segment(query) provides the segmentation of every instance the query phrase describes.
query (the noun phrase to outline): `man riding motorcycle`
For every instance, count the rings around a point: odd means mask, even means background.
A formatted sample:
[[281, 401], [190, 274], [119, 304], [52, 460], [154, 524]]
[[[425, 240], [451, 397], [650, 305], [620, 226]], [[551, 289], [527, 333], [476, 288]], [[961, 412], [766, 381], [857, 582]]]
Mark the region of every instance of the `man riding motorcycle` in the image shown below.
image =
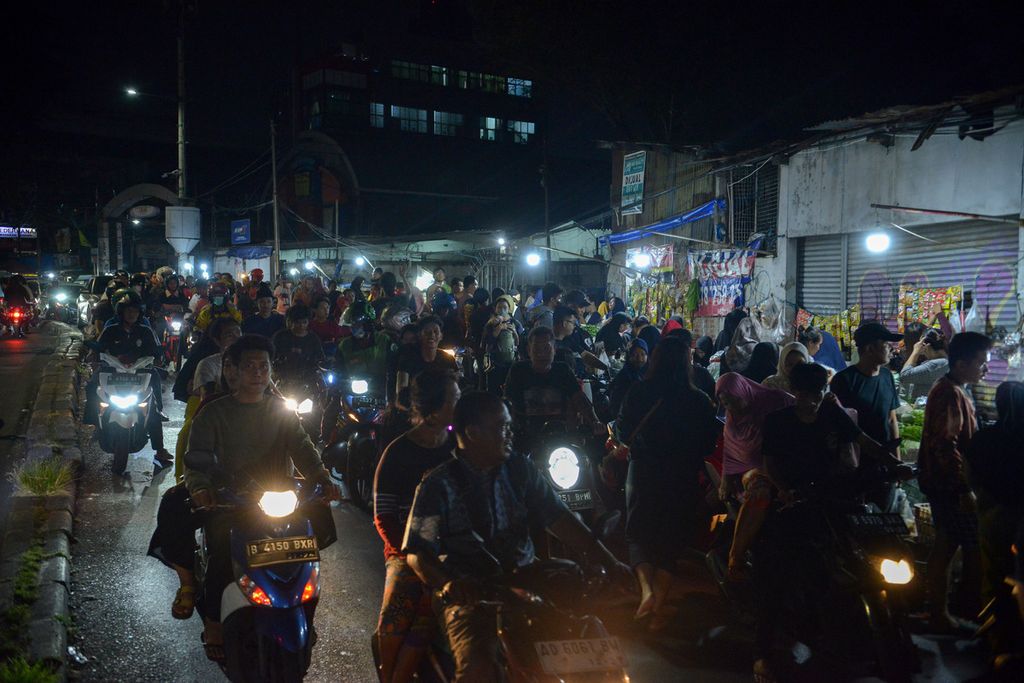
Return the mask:
[[512, 418], [501, 399], [491, 393], [473, 392], [463, 395], [454, 411], [453, 428], [457, 441], [456, 458], [430, 471], [418, 487], [408, 521], [403, 544], [409, 565], [429, 588], [441, 591], [444, 600], [443, 621], [455, 662], [457, 681], [501, 681], [505, 677], [499, 661], [495, 608], [482, 604], [481, 580], [494, 575], [490, 564], [480, 561], [485, 552], [498, 559], [504, 573], [531, 564], [536, 557], [529, 530], [534, 523], [548, 528], [575, 552], [598, 558], [621, 579], [632, 581], [632, 575], [558, 499], [536, 468], [526, 458], [512, 452], [511, 435]]
[[286, 315], [286, 329], [278, 331], [272, 339], [274, 349], [273, 356], [275, 379], [303, 379], [315, 374], [325, 359], [321, 342], [318, 337], [309, 331], [310, 309], [303, 304], [293, 304]]
[[[294, 466], [309, 483], [324, 486], [328, 499], [337, 499], [337, 491], [320, 462], [319, 453], [306, 434], [293, 410], [287, 409], [283, 401], [266, 393], [270, 384], [272, 344], [266, 338], [256, 335], [244, 335], [225, 352], [238, 372], [237, 388], [231, 395], [212, 401], [194, 419], [189, 440], [189, 451], [215, 453], [224, 481], [216, 481], [206, 472], [186, 469], [185, 482], [194, 507], [209, 510], [217, 504], [216, 490], [221, 486], [238, 491], [250, 488], [255, 481], [263, 489], [291, 479]], [[208, 657], [216, 661], [223, 658], [223, 640], [220, 624], [220, 604], [223, 591], [233, 579], [230, 548], [230, 530], [239, 520], [230, 512], [221, 512], [208, 517], [205, 523], [208, 551], [208, 562], [200, 603], [206, 627], [204, 638]], [[329, 514], [324, 517], [327, 524], [334, 524]]]
[[[104, 353], [114, 356], [126, 364], [134, 363], [144, 356], [160, 357], [161, 351], [152, 329], [141, 323], [142, 301], [133, 290], [122, 290], [114, 294], [115, 312], [114, 324], [105, 327], [94, 348], [97, 354]], [[160, 375], [155, 369], [150, 369], [151, 383], [156, 410], [150, 412], [148, 428], [152, 447], [156, 452], [155, 460], [164, 467], [173, 462], [173, 457], [164, 446], [162, 427], [162, 405]], [[86, 420], [96, 424], [98, 420], [98, 399], [96, 392], [100, 377], [96, 372], [90, 380], [87, 395]]]
[[218, 282], [209, 287], [210, 304], [201, 310], [196, 318], [194, 326], [201, 331], [205, 331], [213, 320], [220, 317], [230, 317], [240, 324], [242, 323], [242, 316], [239, 310], [228, 300], [228, 287], [222, 283]]
[[516, 423], [516, 445], [519, 450], [528, 452], [533, 445], [531, 437], [540, 434], [545, 423], [554, 420], [567, 421], [571, 417], [588, 426], [597, 435], [604, 433], [605, 427], [598, 419], [591, 404], [583, 393], [570, 367], [564, 363], [555, 363], [555, 340], [551, 328], [535, 327], [530, 331], [527, 342], [530, 360], [520, 361], [512, 366], [504, 387], [505, 396], [511, 403]]

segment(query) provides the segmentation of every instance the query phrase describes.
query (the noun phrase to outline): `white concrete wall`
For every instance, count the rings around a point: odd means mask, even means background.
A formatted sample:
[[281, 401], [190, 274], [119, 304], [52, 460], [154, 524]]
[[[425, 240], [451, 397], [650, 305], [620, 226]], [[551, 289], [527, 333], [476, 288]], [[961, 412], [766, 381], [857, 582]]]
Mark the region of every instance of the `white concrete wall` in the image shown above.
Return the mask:
[[1018, 120], [983, 140], [959, 139], [954, 129], [940, 129], [916, 151], [909, 151], [917, 135], [898, 135], [892, 148], [861, 139], [809, 149], [796, 154], [780, 170], [780, 232], [790, 238], [871, 230], [894, 221], [901, 225], [932, 224], [961, 218], [872, 209], [870, 204], [876, 203], [994, 215], [1020, 215], [1021, 209], [1022, 167], [1024, 163], [1024, 120]]
[[[608, 257], [607, 248], [598, 249], [598, 237], [606, 234], [610, 231], [589, 231], [578, 228], [572, 228], [552, 233], [550, 247], [572, 253], [551, 252], [551, 260], [576, 260], [574, 254], [589, 257], [599, 256]], [[527, 240], [529, 244], [538, 247], [547, 246], [545, 233], [539, 233], [531, 236]]]

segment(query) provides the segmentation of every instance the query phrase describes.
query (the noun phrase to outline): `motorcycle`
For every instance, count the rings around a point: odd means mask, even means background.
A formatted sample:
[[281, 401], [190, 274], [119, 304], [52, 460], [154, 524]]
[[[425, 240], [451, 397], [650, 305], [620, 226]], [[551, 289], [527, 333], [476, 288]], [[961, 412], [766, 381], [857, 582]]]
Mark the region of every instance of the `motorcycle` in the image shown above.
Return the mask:
[[573, 435], [562, 421], [550, 421], [544, 425], [534, 447], [529, 449], [530, 459], [551, 485], [553, 489], [570, 510], [582, 515], [592, 515], [602, 501], [598, 488], [594, 465], [589, 454], [590, 448], [579, 435]]
[[184, 330], [185, 323], [184, 314], [179, 312], [170, 312], [164, 315], [164, 326], [163, 345], [167, 366], [172, 366], [176, 372], [180, 371], [184, 353], [183, 344], [186, 337]]
[[[320, 594], [320, 551], [335, 539], [318, 539], [312, 520], [312, 506], [324, 504], [321, 486], [306, 487], [301, 480], [294, 480], [290, 486], [245, 495], [223, 488], [217, 490], [218, 510], [232, 512], [237, 518], [230, 531], [230, 549], [234, 579], [222, 592], [220, 613], [223, 630], [225, 659], [221, 666], [229, 680], [236, 683], [301, 681], [308, 670], [317, 638], [314, 617]], [[203, 581], [209, 565], [208, 539], [205, 526], [198, 532], [197, 579]], [[211, 453], [189, 452], [185, 457], [188, 468], [209, 472], [216, 468], [216, 457]]]
[[[788, 519], [812, 520], [816, 531], [786, 542], [798, 541], [807, 557], [821, 558], [821, 567], [800, 584], [805, 588], [786, 596], [780, 626], [792, 638], [808, 645], [813, 653], [853, 669], [865, 668], [887, 681], [909, 681], [921, 666], [908, 624], [909, 605], [916, 590], [913, 554], [906, 542], [910, 532], [900, 514], [879, 511], [876, 505], [840, 501], [820, 494], [780, 508], [774, 515], [797, 515]], [[728, 542], [717, 544], [708, 552], [705, 560], [715, 582], [742, 618], [753, 613], [753, 591], [749, 585], [728, 580]], [[771, 562], [772, 544], [763, 531], [751, 552], [755, 562]], [[732, 539], [732, 524], [719, 526], [720, 539]]]
[[46, 293], [46, 302], [43, 313], [44, 317], [49, 320], [55, 320], [73, 325], [77, 323], [77, 302], [73, 300], [73, 293], [67, 289], [53, 288]]
[[289, 377], [279, 381], [278, 390], [284, 398], [287, 409], [297, 412], [303, 427], [314, 443], [318, 442], [323, 409], [322, 404], [324, 392], [320, 378], [316, 375], [306, 374], [302, 376]]
[[329, 388], [336, 387], [340, 408], [337, 420], [322, 455], [323, 464], [332, 474], [337, 473], [346, 485], [352, 502], [362, 509], [369, 510], [372, 504], [373, 482], [381, 451], [377, 440], [387, 402], [382, 391], [371, 391], [371, 383], [363, 379], [339, 379], [332, 373], [328, 373], [326, 379]]
[[98, 434], [100, 447], [106, 452], [113, 454], [112, 472], [116, 475], [124, 474], [129, 454], [143, 450], [148, 440], [148, 421], [150, 416], [152, 395], [151, 376], [146, 370], [153, 366], [153, 358], [147, 356], [130, 365], [123, 364], [116, 357], [103, 353], [100, 359], [101, 363], [98, 376], [99, 422]]
[[[618, 638], [611, 635], [599, 617], [587, 612], [609, 592], [610, 582], [604, 567], [584, 561], [582, 565], [568, 560], [545, 560], [517, 569], [507, 575], [486, 581], [483, 587], [484, 599], [481, 604], [496, 608], [497, 616], [495, 626], [499, 644], [498, 659], [506, 671], [506, 678], [513, 683], [562, 683], [630, 680], [625, 670], [626, 656]], [[418, 680], [430, 683], [446, 683], [454, 679], [454, 665], [442, 633], [431, 647], [418, 673]], [[595, 537], [599, 540], [611, 533], [620, 520], [620, 513], [614, 512], [601, 517], [595, 524]], [[469, 544], [494, 568], [500, 571], [500, 562], [484, 548], [482, 539], [474, 532], [472, 539], [455, 542]], [[381, 663], [375, 637], [372, 646], [378, 669]]]
[[33, 318], [33, 313], [28, 307], [20, 306], [14, 306], [8, 308], [6, 312], [7, 325], [10, 330], [11, 335], [20, 338], [24, 338], [27, 334], [30, 328]]

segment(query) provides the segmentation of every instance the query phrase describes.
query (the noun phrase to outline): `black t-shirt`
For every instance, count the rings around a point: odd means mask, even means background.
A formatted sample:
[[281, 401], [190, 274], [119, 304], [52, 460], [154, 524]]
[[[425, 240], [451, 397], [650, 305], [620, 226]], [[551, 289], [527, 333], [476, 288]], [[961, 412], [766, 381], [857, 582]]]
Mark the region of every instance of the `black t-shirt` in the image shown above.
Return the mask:
[[287, 329], [283, 329], [274, 334], [272, 341], [274, 348], [274, 363], [276, 374], [283, 377], [295, 378], [313, 372], [324, 359], [323, 347], [319, 338], [311, 332], [301, 337], [295, 335]]
[[458, 372], [458, 366], [455, 358], [439, 349], [436, 353], [434, 360], [430, 363], [424, 360], [419, 346], [414, 343], [403, 348], [400, 352], [397, 365], [397, 372], [405, 372], [409, 379], [409, 385], [401, 390], [398, 398], [403, 405], [409, 406], [409, 391], [415, 377], [424, 371], [430, 369], [438, 369], [453, 372]]
[[866, 434], [879, 443], [884, 444], [896, 437], [891, 431], [890, 412], [899, 407], [899, 397], [892, 374], [887, 368], [881, 368], [878, 375], [868, 377], [860, 372], [856, 366], [850, 366], [835, 375], [831, 383], [831, 390], [845, 407], [855, 409], [858, 414], [857, 423]]
[[820, 406], [815, 422], [807, 423], [798, 418], [794, 405], [767, 415], [763, 427], [763, 440], [762, 451], [786, 486], [803, 492], [813, 482], [822, 483], [834, 473], [840, 462], [841, 447], [854, 442], [862, 431], [844, 410], [833, 403], [826, 401]]
[[555, 362], [547, 373], [539, 373], [534, 371], [529, 361], [520, 361], [511, 367], [505, 385], [505, 397], [511, 402], [516, 420], [522, 429], [531, 433], [542, 428], [545, 422], [554, 419], [566, 419], [570, 412], [569, 400], [581, 390], [571, 368], [565, 363]]
[[112, 304], [107, 298], [96, 303], [92, 310], [92, 323], [98, 321], [102, 324], [105, 324], [109, 319], [113, 317], [115, 312]]
[[710, 372], [705, 367], [695, 364], [692, 367], [693, 376], [692, 377], [694, 386], [709, 397], [713, 399], [716, 395], [716, 383]]

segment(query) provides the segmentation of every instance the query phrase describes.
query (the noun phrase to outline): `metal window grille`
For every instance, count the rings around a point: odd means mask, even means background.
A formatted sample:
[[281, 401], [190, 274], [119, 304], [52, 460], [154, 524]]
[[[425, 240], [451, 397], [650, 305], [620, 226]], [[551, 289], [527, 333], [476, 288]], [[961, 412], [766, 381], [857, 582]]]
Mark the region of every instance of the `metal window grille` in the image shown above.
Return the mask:
[[384, 104], [371, 102], [369, 106], [370, 108], [370, 126], [377, 128], [383, 128], [385, 119], [384, 114]]
[[436, 135], [449, 136], [453, 136], [457, 135], [459, 127], [463, 125], [463, 114], [438, 111], [434, 111], [433, 116], [433, 133]]
[[391, 108], [391, 117], [398, 120], [400, 130], [408, 132], [427, 133], [427, 110], [404, 107], [393, 106]]
[[779, 172], [778, 166], [772, 163], [760, 162], [756, 165], [742, 166], [730, 170], [728, 177], [729, 188], [728, 197], [730, 221], [730, 241], [734, 244], [744, 244], [757, 232], [765, 235], [761, 248], [766, 251], [774, 252], [777, 240], [777, 231]]

